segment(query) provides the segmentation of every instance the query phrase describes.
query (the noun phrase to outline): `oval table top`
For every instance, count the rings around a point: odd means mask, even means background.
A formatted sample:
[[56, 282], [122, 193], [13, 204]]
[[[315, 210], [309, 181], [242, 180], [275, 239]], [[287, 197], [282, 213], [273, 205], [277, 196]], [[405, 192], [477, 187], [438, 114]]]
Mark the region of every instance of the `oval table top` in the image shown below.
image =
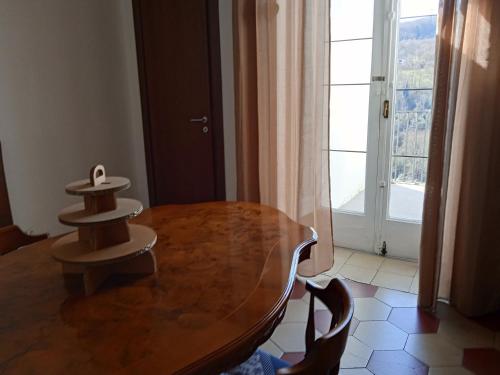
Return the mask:
[[239, 363], [268, 338], [282, 317], [291, 291], [299, 258], [305, 257], [316, 240], [314, 231], [295, 222], [277, 210], [253, 203], [227, 202], [214, 202], [201, 204], [164, 206], [147, 209], [131, 222], [150, 226], [158, 232], [158, 242], [154, 248], [158, 264], [158, 273], [144, 277], [112, 277], [94, 295], [86, 297], [72, 287], [71, 281], [63, 278], [60, 264], [50, 258], [49, 249], [53, 239], [42, 241], [0, 257], [0, 374], [42, 373], [47, 374], [90, 374], [113, 373], [128, 374], [215, 373]]

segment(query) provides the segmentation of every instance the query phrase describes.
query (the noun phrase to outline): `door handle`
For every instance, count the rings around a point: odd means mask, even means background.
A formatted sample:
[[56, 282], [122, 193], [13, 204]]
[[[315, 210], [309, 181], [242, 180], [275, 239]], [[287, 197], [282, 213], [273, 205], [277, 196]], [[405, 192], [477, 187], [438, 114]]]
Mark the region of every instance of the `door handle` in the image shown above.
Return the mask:
[[191, 118], [189, 121], [192, 123], [201, 123], [205, 124], [209, 121], [208, 120], [207, 116], [204, 116], [200, 118]]
[[388, 118], [389, 116], [389, 100], [385, 100], [383, 104], [383, 116], [384, 118]]

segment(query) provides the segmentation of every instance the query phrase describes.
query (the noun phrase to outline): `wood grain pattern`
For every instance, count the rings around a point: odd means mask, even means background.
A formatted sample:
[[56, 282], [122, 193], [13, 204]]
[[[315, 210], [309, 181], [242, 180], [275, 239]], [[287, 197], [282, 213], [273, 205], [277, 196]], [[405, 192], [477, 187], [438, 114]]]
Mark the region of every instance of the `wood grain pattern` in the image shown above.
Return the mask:
[[282, 317], [291, 291], [299, 257], [315, 243], [315, 232], [296, 223], [275, 209], [251, 203], [218, 202], [192, 205], [162, 206], [146, 210], [131, 222], [151, 226], [159, 235], [155, 248], [158, 272], [150, 276], [138, 278], [128, 277], [112, 278], [94, 295], [87, 297], [71, 293], [61, 277], [59, 264], [50, 259], [48, 250], [53, 240], [47, 240], [0, 258], [0, 312], [0, 373], [5, 374], [38, 373], [42, 367], [45, 374], [92, 374], [115, 373], [126, 374], [217, 373], [246, 359], [256, 347], [268, 338]]

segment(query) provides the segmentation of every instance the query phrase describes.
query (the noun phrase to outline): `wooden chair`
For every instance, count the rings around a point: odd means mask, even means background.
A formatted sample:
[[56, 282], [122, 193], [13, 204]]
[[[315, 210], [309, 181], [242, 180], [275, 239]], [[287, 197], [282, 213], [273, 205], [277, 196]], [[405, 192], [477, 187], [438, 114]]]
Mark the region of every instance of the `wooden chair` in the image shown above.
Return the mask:
[[[291, 367], [286, 363], [266, 353], [259, 350], [246, 362], [224, 374], [238, 374], [243, 373], [247, 374], [260, 375], [276, 374], [283, 375], [330, 375], [339, 373], [340, 361], [345, 349], [349, 333], [349, 329], [354, 309], [353, 300], [345, 283], [338, 279], [334, 279], [324, 288], [310, 282], [306, 282], [306, 288], [311, 294], [305, 338], [306, 346], [306, 354], [304, 359], [299, 363]], [[316, 298], [325, 304], [332, 314], [332, 318], [330, 326], [330, 331], [317, 339], [315, 339], [314, 304]]]
[[11, 211], [7, 188], [3, 165], [2, 155], [0, 146], [0, 255], [3, 255], [22, 246], [45, 239], [47, 238], [47, 234], [37, 235], [28, 235], [21, 231], [17, 226], [13, 224]]
[[35, 235], [30, 235], [26, 234], [19, 229], [16, 225], [8, 225], [0, 228], [0, 255], [3, 255], [9, 252], [30, 244], [47, 238], [49, 236], [47, 234]]
[[[306, 283], [306, 288], [311, 294], [308, 319], [306, 330], [306, 354], [304, 360], [294, 366], [280, 369], [275, 373], [282, 375], [302, 375], [311, 374], [324, 375], [339, 374], [340, 361], [345, 349], [349, 333], [350, 324], [353, 316], [354, 306], [352, 297], [345, 283], [342, 280], [334, 279], [324, 288], [309, 282]], [[315, 340], [314, 307], [315, 298], [318, 298], [329, 309], [332, 314], [332, 318], [329, 332]]]

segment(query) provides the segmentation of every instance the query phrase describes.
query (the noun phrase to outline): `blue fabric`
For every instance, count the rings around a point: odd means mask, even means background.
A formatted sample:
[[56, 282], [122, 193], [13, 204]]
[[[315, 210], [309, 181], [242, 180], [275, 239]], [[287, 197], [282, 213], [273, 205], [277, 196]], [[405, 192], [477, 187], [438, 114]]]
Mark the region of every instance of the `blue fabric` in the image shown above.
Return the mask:
[[282, 368], [290, 367], [290, 364], [287, 362], [279, 358], [270, 355], [273, 367], [275, 371]]
[[268, 353], [261, 350], [257, 350], [248, 360], [236, 367], [220, 375], [274, 375], [278, 369], [291, 366], [287, 362], [273, 356]]

